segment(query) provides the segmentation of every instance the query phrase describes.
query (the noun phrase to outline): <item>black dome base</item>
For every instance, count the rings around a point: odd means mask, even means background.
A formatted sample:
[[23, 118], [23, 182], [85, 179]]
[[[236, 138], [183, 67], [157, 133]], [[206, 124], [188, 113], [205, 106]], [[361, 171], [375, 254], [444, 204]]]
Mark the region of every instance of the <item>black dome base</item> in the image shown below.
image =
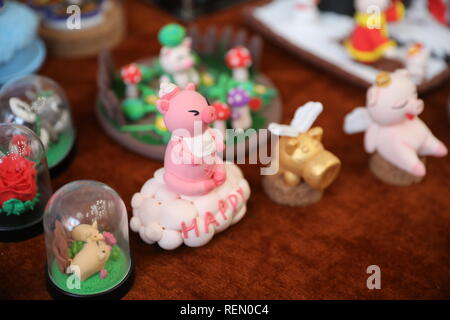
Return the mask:
[[21, 227], [15, 228], [13, 227], [9, 228], [5, 227], [0, 229], [0, 242], [18, 242], [27, 240], [33, 238], [39, 234], [43, 233], [43, 229], [42, 218], [41, 219], [30, 225], [26, 227]]
[[75, 294], [65, 291], [60, 288], [56, 286], [50, 278], [48, 272], [48, 266], [46, 263], [45, 269], [45, 273], [47, 289], [50, 294], [54, 299], [59, 300], [119, 300], [129, 291], [132, 286], [134, 279], [133, 263], [132, 262], [127, 275], [119, 284], [112, 288], [104, 292], [95, 294], [87, 295], [79, 295]]

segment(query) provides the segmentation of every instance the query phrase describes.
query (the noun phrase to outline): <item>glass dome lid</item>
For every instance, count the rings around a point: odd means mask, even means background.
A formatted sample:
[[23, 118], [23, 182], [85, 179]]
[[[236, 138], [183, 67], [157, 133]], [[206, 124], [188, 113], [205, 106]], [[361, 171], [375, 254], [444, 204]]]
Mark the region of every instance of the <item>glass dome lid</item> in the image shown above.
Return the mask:
[[131, 262], [129, 248], [128, 225], [127, 211], [121, 198], [114, 190], [101, 182], [86, 180], [72, 182], [63, 186], [51, 197], [45, 210], [44, 219], [44, 227], [46, 243], [48, 276], [50, 285], [60, 294], [76, 297], [104, 295], [114, 291], [125, 284], [128, 280], [131, 272]]
[[43, 145], [35, 133], [27, 127], [14, 124], [0, 123], [0, 240], [6, 241], [15, 240], [20, 240], [31, 237], [41, 230], [41, 224], [45, 206], [52, 192], [49, 174]]
[[61, 87], [54, 81], [46, 77], [37, 75], [31, 75], [7, 82], [0, 90], [0, 122], [9, 123], [13, 123], [25, 126], [33, 130], [41, 140], [46, 151], [49, 169], [57, 165], [68, 155], [74, 144], [75, 136], [69, 104], [67, 99]]

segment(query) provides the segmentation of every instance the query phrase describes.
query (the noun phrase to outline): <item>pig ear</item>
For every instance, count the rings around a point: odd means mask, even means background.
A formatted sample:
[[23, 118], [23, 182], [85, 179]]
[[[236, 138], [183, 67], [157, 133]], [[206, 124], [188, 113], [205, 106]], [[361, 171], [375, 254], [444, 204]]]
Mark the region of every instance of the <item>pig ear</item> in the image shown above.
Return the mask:
[[169, 100], [165, 99], [158, 99], [156, 103], [158, 110], [163, 114], [165, 114], [169, 109], [170, 104]]
[[367, 98], [366, 96], [367, 101], [367, 105], [368, 107], [373, 106], [377, 102], [379, 94], [379, 88], [375, 86], [371, 86], [367, 92]]
[[318, 141], [321, 141], [323, 134], [323, 129], [320, 127], [314, 127], [308, 131], [308, 135], [314, 139]]
[[189, 48], [191, 48], [192, 41], [190, 37], [187, 37], [183, 40], [182, 45], [183, 46]]
[[98, 230], [98, 226], [97, 221], [96, 219], [92, 224], [92, 227]]
[[189, 83], [185, 88], [185, 90], [195, 91], [196, 89], [196, 87], [194, 83]]

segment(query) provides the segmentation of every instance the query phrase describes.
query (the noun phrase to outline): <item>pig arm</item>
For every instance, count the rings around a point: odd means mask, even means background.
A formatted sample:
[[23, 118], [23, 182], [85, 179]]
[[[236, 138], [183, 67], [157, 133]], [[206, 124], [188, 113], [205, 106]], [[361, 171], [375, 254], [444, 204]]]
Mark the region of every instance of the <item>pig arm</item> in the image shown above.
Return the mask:
[[217, 152], [221, 152], [224, 151], [225, 147], [225, 145], [223, 141], [223, 137], [220, 136], [222, 135], [217, 134], [216, 130], [210, 128], [209, 131], [213, 138], [216, 144], [216, 146]]
[[201, 164], [202, 162], [202, 158], [200, 158], [194, 155], [190, 150], [185, 141], [184, 142], [182, 138], [177, 138], [172, 140], [175, 142], [172, 150], [174, 152], [178, 152], [179, 157], [182, 159], [182, 164]]
[[372, 153], [376, 150], [377, 144], [378, 126], [372, 123], [373, 124], [370, 124], [365, 133], [364, 139], [364, 143], [365, 149], [367, 153]]

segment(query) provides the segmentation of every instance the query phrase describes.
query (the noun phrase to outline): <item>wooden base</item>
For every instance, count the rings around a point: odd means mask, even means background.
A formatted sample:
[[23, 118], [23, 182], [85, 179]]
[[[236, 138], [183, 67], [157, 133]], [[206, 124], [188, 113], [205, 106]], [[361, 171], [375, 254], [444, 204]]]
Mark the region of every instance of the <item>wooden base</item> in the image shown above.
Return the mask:
[[96, 55], [104, 48], [111, 48], [118, 44], [124, 37], [125, 33], [125, 19], [122, 6], [118, 0], [111, 0], [109, 6], [104, 13], [103, 22], [98, 25], [89, 28], [77, 30], [59, 30], [50, 28], [43, 25], [40, 28], [39, 33], [45, 41], [50, 53], [58, 57], [75, 58]]
[[[370, 169], [377, 178], [385, 183], [392, 185], [399, 186], [407, 186], [418, 183], [422, 181], [423, 177], [414, 176], [403, 170], [398, 168], [391, 163], [386, 160], [381, 156], [377, 152], [371, 156], [369, 164]], [[425, 158], [421, 158], [421, 161], [425, 163]]]
[[269, 197], [273, 201], [280, 204], [292, 206], [306, 206], [319, 201], [323, 195], [323, 191], [321, 190], [314, 189], [307, 184], [303, 182], [297, 186], [291, 187], [285, 183], [283, 177], [279, 174], [274, 175], [263, 176], [263, 188], [265, 192]]

